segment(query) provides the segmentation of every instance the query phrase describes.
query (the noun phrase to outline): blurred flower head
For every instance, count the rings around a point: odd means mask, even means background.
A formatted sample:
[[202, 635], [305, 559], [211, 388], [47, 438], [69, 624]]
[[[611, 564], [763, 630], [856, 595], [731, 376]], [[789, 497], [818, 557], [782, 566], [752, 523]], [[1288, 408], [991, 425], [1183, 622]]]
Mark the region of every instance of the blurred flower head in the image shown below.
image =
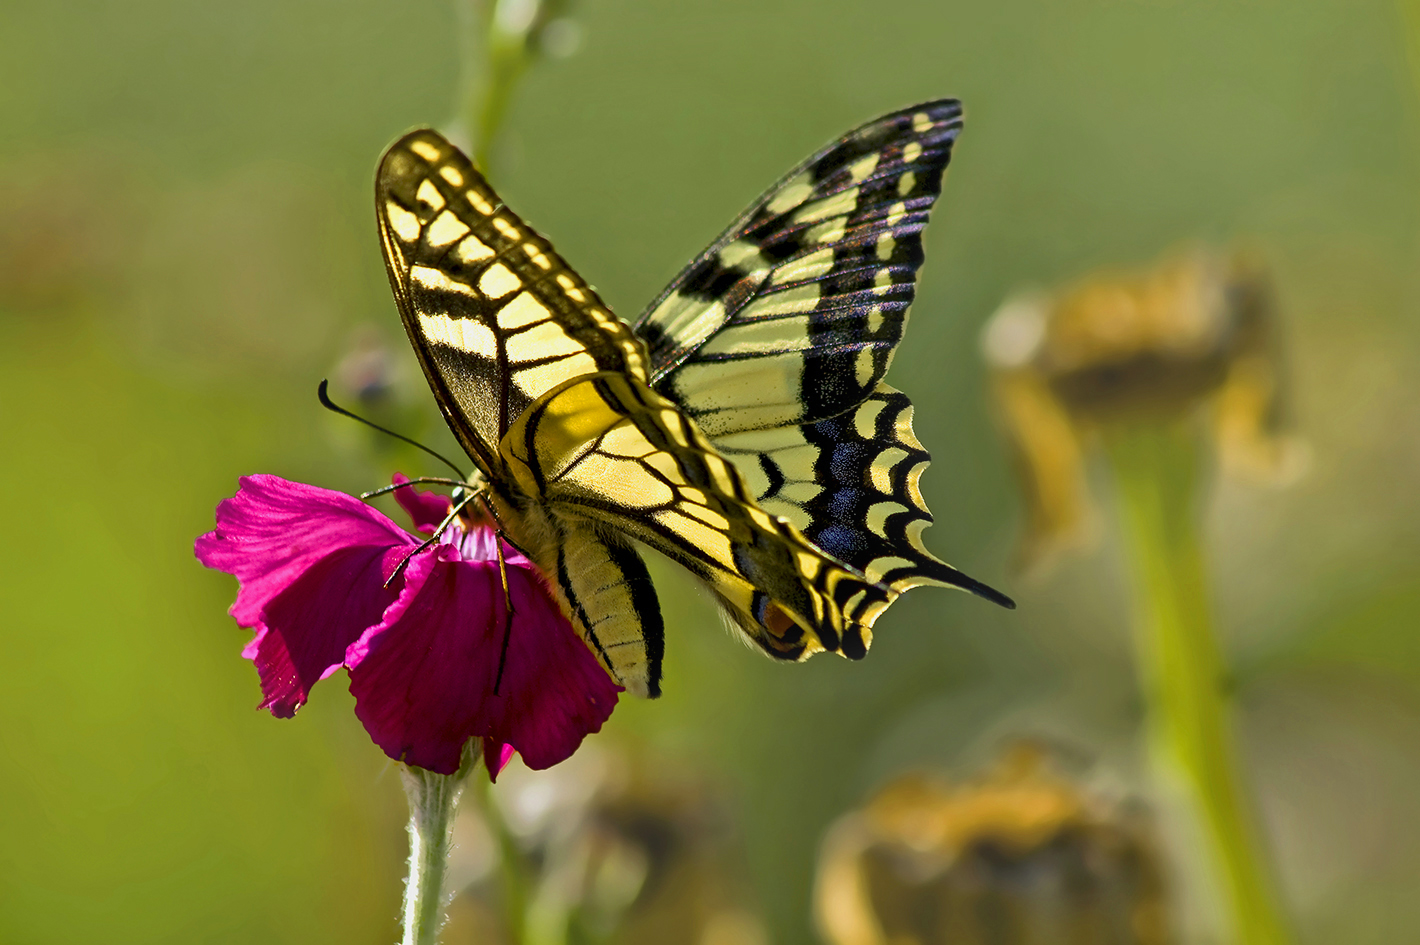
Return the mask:
[[559, 59], [575, 53], [580, 41], [580, 29], [569, 15], [573, 4], [568, 0], [488, 0], [490, 25], [490, 47], [506, 44], [520, 46], [525, 55], [544, 53]]
[[[767, 939], [743, 875], [742, 853], [728, 813], [715, 791], [696, 775], [666, 758], [649, 759], [599, 743], [552, 770], [534, 772], [515, 764], [503, 775], [489, 812], [465, 806], [455, 829], [454, 881], [464, 889], [452, 906], [451, 937], [494, 943], [517, 938], [499, 934], [498, 885], [511, 869], [530, 887], [527, 939], [540, 941], [615, 942], [632, 945], [684, 942], [693, 945], [762, 945]], [[502, 850], [493, 849], [493, 835], [501, 830], [507, 835]]]
[[[510, 623], [493, 530], [475, 521], [445, 529], [436, 543], [414, 556], [392, 581], [397, 568], [421, 543], [381, 513], [351, 496], [266, 475], [243, 477], [237, 494], [217, 506], [217, 529], [198, 538], [194, 553], [204, 565], [236, 575], [241, 584], [230, 614], [257, 634], [242, 654], [257, 665], [264, 697], [260, 707], [289, 718], [306, 702], [312, 685], [345, 666], [359, 717], [374, 741], [394, 760], [445, 774], [456, 772], [467, 740], [480, 737], [491, 778], [517, 750], [531, 768], [544, 768], [563, 761], [610, 716], [620, 691], [573, 630], [530, 561], [504, 543]], [[447, 497], [403, 488], [395, 494], [420, 531], [431, 533], [452, 507]]]
[[1089, 517], [1083, 458], [1086, 444], [1099, 432], [1133, 424], [1206, 421], [1224, 469], [1250, 478], [1274, 480], [1295, 477], [1304, 454], [1297, 442], [1283, 435], [1285, 403], [1274, 297], [1266, 274], [1258, 261], [1239, 253], [1229, 257], [1197, 249], [1169, 257], [1143, 272], [1097, 274], [1060, 293], [1016, 296], [1001, 306], [984, 327], [982, 343], [1002, 424], [1012, 445], [1027, 500], [1028, 526], [1022, 557], [1028, 565], [1083, 538]]
[[132, 231], [142, 220], [131, 175], [115, 161], [54, 154], [32, 163], [8, 162], [0, 173], [0, 311], [19, 313], [51, 312], [88, 300], [107, 300], [120, 290], [124, 269], [134, 263]]
[[995, 770], [977, 782], [955, 786], [940, 778], [922, 774], [900, 777], [882, 788], [863, 807], [840, 818], [828, 832], [820, 856], [815, 894], [815, 913], [824, 938], [833, 945], [977, 945], [1022, 945], [1041, 941], [1089, 942], [1093, 945], [1162, 945], [1168, 941], [1162, 873], [1154, 847], [1137, 816], [1089, 795], [1051, 772], [1038, 748], [1024, 744], [1009, 751]]
[[380, 405], [390, 399], [397, 384], [402, 380], [399, 364], [381, 332], [372, 325], [364, 324], [351, 333], [333, 373], [341, 389], [354, 395], [366, 409]]

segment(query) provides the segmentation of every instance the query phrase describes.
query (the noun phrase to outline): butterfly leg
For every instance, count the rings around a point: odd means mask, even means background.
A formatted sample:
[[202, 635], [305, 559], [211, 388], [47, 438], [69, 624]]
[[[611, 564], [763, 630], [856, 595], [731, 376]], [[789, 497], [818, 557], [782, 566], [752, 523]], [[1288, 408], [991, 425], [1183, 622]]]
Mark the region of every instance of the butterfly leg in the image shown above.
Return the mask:
[[505, 668], [514, 612], [514, 607], [511, 597], [506, 565], [502, 547], [503, 543], [501, 528], [495, 531], [495, 546], [505, 607], [505, 627], [500, 652], [500, 658], [493, 691], [494, 696], [500, 695], [501, 682]]
[[417, 477], [377, 489], [368, 491], [360, 494], [359, 498], [365, 500], [396, 491], [403, 488], [408, 488], [420, 484], [432, 484], [450, 486], [456, 488], [467, 488], [467, 482], [443, 477]]
[[[468, 504], [481, 496], [482, 492], [471, 490], [452, 505], [449, 512], [430, 536], [417, 546], [399, 562], [383, 586], [387, 588], [400, 576], [414, 557], [425, 550], [438, 540], [444, 531], [460, 514]], [[504, 582], [506, 594], [506, 576]]]

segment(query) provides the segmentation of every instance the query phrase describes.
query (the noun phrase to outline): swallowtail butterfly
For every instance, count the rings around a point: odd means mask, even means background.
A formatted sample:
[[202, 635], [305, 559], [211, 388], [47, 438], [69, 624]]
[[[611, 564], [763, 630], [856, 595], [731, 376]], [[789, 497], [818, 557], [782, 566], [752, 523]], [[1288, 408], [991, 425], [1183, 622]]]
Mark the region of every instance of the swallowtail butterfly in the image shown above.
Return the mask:
[[387, 149], [376, 174], [377, 217], [390, 281], [407, 332], [449, 426], [478, 469], [475, 481], [506, 537], [542, 569], [574, 626], [618, 682], [640, 695], [658, 695], [664, 642], [658, 600], [635, 541], [664, 553], [703, 580], [746, 636], [775, 658], [798, 660], [825, 649], [857, 660], [867, 652], [875, 619], [905, 590], [923, 584], [960, 587], [1010, 607], [1009, 599], [935, 558], [921, 540], [931, 518], [917, 485], [929, 457], [911, 431], [912, 404], [882, 380], [903, 331], [923, 255], [920, 239], [962, 121], [959, 102], [944, 99], [895, 112], [863, 125], [807, 159], [761, 196], [631, 324], [621, 321], [546, 241], [505, 205], [465, 155], [432, 129], [412, 131]]

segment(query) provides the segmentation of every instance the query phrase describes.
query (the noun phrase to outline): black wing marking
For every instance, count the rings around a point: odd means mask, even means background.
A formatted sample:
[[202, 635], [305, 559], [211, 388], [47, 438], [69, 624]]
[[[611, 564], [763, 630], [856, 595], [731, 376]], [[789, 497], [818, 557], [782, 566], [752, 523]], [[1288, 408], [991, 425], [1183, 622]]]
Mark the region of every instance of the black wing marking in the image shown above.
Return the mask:
[[569, 531], [581, 524], [612, 529], [666, 554], [705, 580], [746, 635], [774, 657], [798, 660], [823, 649], [861, 658], [870, 643], [872, 620], [897, 593], [886, 584], [868, 579], [806, 540], [790, 522], [760, 509], [735, 466], [720, 455], [674, 405], [640, 381], [622, 374], [604, 373], [569, 381], [545, 395], [519, 418], [500, 445], [506, 466], [521, 492], [543, 505], [558, 531]]
[[932, 521], [918, 484], [931, 459], [912, 431], [912, 405], [905, 395], [882, 382], [857, 409], [814, 424], [744, 432], [718, 438], [714, 445], [740, 468], [762, 509], [789, 519], [813, 544], [874, 580], [885, 583], [899, 593], [924, 584], [961, 587], [1008, 607], [1010, 599], [936, 558], [925, 546], [922, 534]]
[[735, 431], [818, 422], [853, 408], [871, 392], [884, 375], [902, 333], [923, 256], [920, 239], [961, 124], [961, 107], [956, 100], [942, 100], [900, 110], [859, 127], [799, 165], [751, 205], [707, 250], [689, 264], [633, 324], [648, 345], [653, 386], [682, 405], [712, 438]]
[[656, 592], [642, 559], [632, 546], [601, 536], [595, 526], [562, 519], [555, 546], [556, 564], [547, 570], [575, 627], [616, 680], [634, 694], [652, 698], [659, 697], [664, 647], [664, 625]]
[[536, 398], [569, 377], [608, 370], [646, 377], [644, 346], [541, 236], [507, 208], [467, 158], [437, 132], [426, 129], [409, 133], [390, 147], [381, 160], [376, 179], [377, 215], [388, 273], [405, 327], [445, 417], [467, 452], [488, 475], [497, 472], [497, 444], [513, 420]]
[[921, 534], [932, 520], [916, 483], [930, 458], [912, 433], [910, 400], [881, 381], [903, 332], [923, 256], [921, 237], [962, 122], [959, 102], [943, 100], [906, 108], [867, 123], [812, 156], [775, 184], [679, 275], [638, 319], [634, 329], [647, 340], [653, 385], [701, 423], [714, 445], [737, 463], [764, 508], [787, 518], [825, 552], [899, 592], [920, 584], [957, 585], [1008, 607], [1010, 599], [940, 561], [926, 550]]

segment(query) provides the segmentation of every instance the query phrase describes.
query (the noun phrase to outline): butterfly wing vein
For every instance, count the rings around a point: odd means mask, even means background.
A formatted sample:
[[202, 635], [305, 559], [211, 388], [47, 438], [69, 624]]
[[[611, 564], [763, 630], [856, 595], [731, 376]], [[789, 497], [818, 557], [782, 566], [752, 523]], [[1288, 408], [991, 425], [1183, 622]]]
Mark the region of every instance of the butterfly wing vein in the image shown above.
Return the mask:
[[572, 623], [613, 676], [635, 693], [658, 695], [665, 641], [655, 590], [633, 540], [668, 555], [705, 581], [746, 636], [774, 657], [797, 660], [824, 649], [859, 658], [870, 644], [872, 623], [901, 592], [921, 584], [953, 585], [995, 595], [928, 553], [921, 536], [931, 519], [917, 484], [929, 458], [911, 430], [911, 403], [882, 381], [904, 326], [922, 256], [920, 237], [960, 126], [960, 104], [947, 99], [888, 114], [855, 130], [808, 159], [769, 190], [681, 273], [631, 326], [619, 320], [544, 239], [507, 207], [463, 154], [433, 130], [414, 131], [389, 148], [376, 175], [377, 216], [391, 285], [407, 332], [449, 426], [486, 478], [501, 527], [542, 569]]

